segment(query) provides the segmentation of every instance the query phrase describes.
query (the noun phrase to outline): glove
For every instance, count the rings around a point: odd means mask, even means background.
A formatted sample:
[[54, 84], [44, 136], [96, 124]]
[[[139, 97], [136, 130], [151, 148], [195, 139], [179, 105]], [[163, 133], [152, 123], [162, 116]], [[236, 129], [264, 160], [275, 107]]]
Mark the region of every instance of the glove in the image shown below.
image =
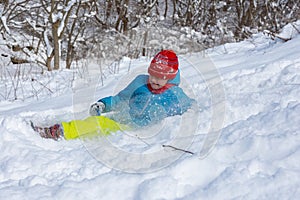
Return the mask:
[[89, 113], [91, 116], [100, 116], [102, 112], [103, 112], [105, 108], [105, 104], [102, 102], [97, 102], [95, 103], [90, 106]]

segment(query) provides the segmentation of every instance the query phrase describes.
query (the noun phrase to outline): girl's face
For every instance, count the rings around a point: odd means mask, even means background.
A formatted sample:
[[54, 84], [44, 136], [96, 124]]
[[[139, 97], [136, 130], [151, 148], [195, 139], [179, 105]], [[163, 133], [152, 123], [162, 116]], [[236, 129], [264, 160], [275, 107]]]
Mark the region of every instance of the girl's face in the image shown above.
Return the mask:
[[159, 89], [166, 85], [168, 81], [169, 80], [159, 78], [151, 75], [149, 75], [149, 82], [152, 88], [155, 89]]

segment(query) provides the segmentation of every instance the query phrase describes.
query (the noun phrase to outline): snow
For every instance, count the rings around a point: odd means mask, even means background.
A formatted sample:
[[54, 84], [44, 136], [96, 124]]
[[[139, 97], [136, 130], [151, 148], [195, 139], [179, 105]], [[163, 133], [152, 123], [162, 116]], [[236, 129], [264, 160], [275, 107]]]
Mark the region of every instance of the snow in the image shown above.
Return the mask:
[[[31, 120], [43, 125], [50, 125], [54, 123], [88, 117], [87, 107], [98, 98], [116, 93], [138, 74], [145, 71], [150, 59], [144, 58], [132, 60], [125, 57], [121, 63], [119, 74], [107, 75], [103, 87], [99, 82], [99, 75], [91, 73], [98, 69], [90, 69], [90, 79], [75, 79], [72, 88], [59, 89], [55, 94], [44, 93], [42, 97], [9, 102], [4, 100], [0, 102], [0, 199], [140, 199], [297, 199], [300, 195], [300, 123], [300, 37], [293, 32], [293, 39], [286, 42], [271, 39], [260, 33], [243, 42], [226, 44], [206, 51], [205, 53], [196, 53], [179, 56], [184, 90], [197, 100], [198, 111], [190, 111], [182, 116], [167, 119], [160, 124], [140, 131], [114, 134], [105, 139], [97, 138], [90, 140], [55, 141], [42, 139], [31, 130], [27, 121]], [[70, 73], [63, 69], [49, 77], [55, 85], [51, 88], [59, 87], [69, 80]], [[193, 155], [160, 146], [169, 142], [177, 146], [192, 151]], [[284, 34], [291, 32], [286, 27]]]
[[[8, 28], [6, 21], [7, 23], [7, 17], [6, 16], [2, 16], [1, 14], [1, 21], [3, 25], [3, 26], [8, 34], [10, 34], [10, 31], [9, 26]], [[1, 12], [2, 14], [2, 11]]]

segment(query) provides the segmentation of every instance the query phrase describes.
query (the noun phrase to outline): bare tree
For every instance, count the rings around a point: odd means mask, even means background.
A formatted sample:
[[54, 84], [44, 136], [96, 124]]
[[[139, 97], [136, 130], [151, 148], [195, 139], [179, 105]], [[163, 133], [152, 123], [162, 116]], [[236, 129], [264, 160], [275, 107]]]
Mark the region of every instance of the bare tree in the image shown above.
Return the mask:
[[[2, 24], [1, 28], [2, 36], [6, 41], [7, 46], [12, 50], [11, 54], [12, 62], [20, 64], [20, 63], [35, 62], [44, 66], [49, 70], [56, 70], [60, 68], [60, 64], [62, 51], [62, 47], [66, 42], [66, 65], [69, 69], [74, 58], [74, 54], [76, 43], [80, 35], [84, 34], [85, 28], [85, 21], [92, 17], [89, 14], [93, 7], [89, 5], [94, 1], [84, 1], [84, 4], [80, 1], [64, 0], [52, 0], [48, 1], [44, 0], [24, 0], [22, 1], [11, 1], [9, 5], [3, 8], [2, 17]], [[13, 54], [16, 50], [19, 54]], [[22, 52], [21, 56], [19, 52]]]
[[[61, 46], [63, 40], [66, 40], [68, 44], [67, 47], [67, 54], [66, 65], [69, 69], [72, 62], [72, 57], [74, 50], [74, 44], [76, 41], [80, 32], [84, 31], [84, 26], [83, 28], [84, 23], [80, 23], [81, 27], [76, 27], [77, 23], [81, 17], [80, 14], [86, 14], [83, 12], [81, 13], [79, 12], [82, 5], [81, 1], [75, 1], [67, 0], [63, 1], [51, 0], [50, 5], [41, 0], [43, 10], [47, 17], [48, 18], [44, 20], [50, 25], [46, 25], [46, 29], [50, 28], [51, 30], [51, 35], [44, 34], [44, 42], [47, 47], [48, 45], [47, 52], [47, 58], [46, 65], [48, 70], [52, 69], [51, 63], [54, 58], [54, 65], [53, 69], [60, 69]], [[47, 41], [50, 41], [49, 36], [52, 40], [53, 49]], [[68, 33], [66, 35], [65, 30], [68, 29]], [[45, 29], [44, 33], [50, 33]], [[71, 16], [73, 13], [75, 17]]]
[[[32, 62], [37, 63], [48, 70], [59, 69], [61, 61], [65, 61], [67, 68], [71, 68], [72, 62], [86, 56], [86, 52], [90, 52], [94, 55], [101, 55], [94, 52], [93, 46], [101, 46], [110, 41], [116, 46], [110, 48], [119, 50], [119, 56], [130, 55], [146, 55], [147, 46], [151, 46], [148, 41], [157, 39], [153, 34], [162, 34], [156, 31], [165, 28], [180, 32], [181, 28], [186, 27], [202, 34], [203, 38], [197, 39], [198, 43], [204, 44], [208, 47], [230, 41], [237, 41], [249, 37], [253, 30], [266, 30], [277, 31], [287, 23], [300, 18], [300, 2], [296, 0], [225, 0], [221, 1], [211, 0], [143, 0], [137, 1], [131, 0], [7, 0], [1, 0], [0, 5], [0, 27], [1, 35], [10, 52], [2, 53], [11, 58], [11, 62], [18, 64]], [[103, 56], [106, 50], [104, 45], [101, 49]], [[110, 36], [117, 37], [114, 42]]]

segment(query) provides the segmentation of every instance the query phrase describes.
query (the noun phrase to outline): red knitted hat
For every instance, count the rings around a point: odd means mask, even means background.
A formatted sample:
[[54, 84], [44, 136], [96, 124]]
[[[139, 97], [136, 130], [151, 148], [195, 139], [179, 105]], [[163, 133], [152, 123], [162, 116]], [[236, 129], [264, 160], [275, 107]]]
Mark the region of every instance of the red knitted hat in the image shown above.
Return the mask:
[[167, 80], [173, 79], [175, 78], [178, 71], [178, 65], [179, 65], [177, 56], [176, 55], [172, 50], [163, 50], [157, 54], [152, 60], [148, 69], [148, 73], [153, 76], [155, 76], [162, 79], [169, 79]]

